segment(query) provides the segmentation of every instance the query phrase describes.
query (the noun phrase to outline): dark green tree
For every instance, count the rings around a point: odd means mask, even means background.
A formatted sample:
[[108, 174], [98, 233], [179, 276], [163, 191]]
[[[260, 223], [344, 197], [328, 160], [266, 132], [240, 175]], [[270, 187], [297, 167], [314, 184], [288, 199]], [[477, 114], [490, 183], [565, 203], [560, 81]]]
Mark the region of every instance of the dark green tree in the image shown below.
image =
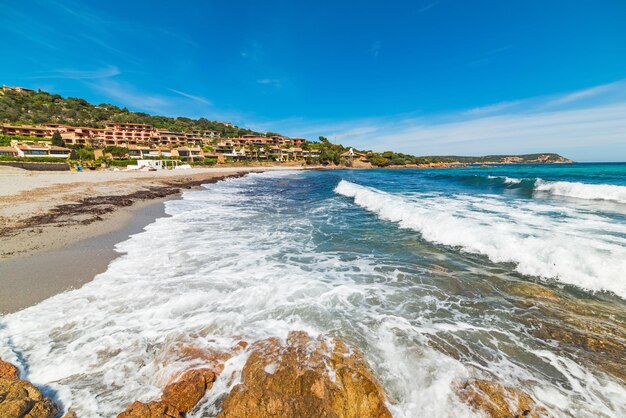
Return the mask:
[[52, 136], [52, 145], [55, 146], [64, 147], [65, 145], [60, 133], [57, 131], [55, 131]]

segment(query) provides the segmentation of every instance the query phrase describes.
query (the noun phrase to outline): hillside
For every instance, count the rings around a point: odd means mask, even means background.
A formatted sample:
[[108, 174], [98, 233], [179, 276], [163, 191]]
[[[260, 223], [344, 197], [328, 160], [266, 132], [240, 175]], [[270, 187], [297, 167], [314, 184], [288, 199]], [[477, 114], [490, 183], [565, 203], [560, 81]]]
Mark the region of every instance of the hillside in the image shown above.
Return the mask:
[[439, 162], [452, 163], [456, 162], [463, 163], [524, 163], [528, 164], [535, 163], [567, 163], [573, 161], [555, 153], [536, 153], [534, 154], [512, 155], [491, 155], [474, 157], [476, 156], [434, 156], [418, 157], [419, 159], [428, 160], [433, 160], [433, 162]]
[[256, 134], [256, 132], [246, 129], [231, 126], [222, 122], [210, 121], [205, 118], [194, 119], [183, 117], [177, 117], [155, 116], [140, 112], [135, 112], [107, 103], [94, 105], [81, 98], [64, 98], [60, 95], [39, 91], [34, 92], [5, 90], [0, 92], [0, 122], [7, 123], [36, 125], [50, 123], [57, 123], [77, 126], [104, 127], [104, 122], [122, 122], [151, 124], [156, 128], [169, 130], [175, 132], [187, 132], [195, 130], [214, 130], [222, 137], [236, 137], [247, 134]]
[[[261, 134], [248, 129], [236, 127], [224, 122], [210, 121], [205, 118], [193, 119], [185, 117], [176, 117], [156, 116], [140, 112], [136, 112], [110, 104], [94, 105], [81, 98], [67, 98], [42, 91], [16, 91], [9, 88], [0, 90], [0, 123], [41, 125], [54, 123], [78, 126], [103, 127], [106, 122], [121, 122], [150, 124], [159, 129], [165, 129], [176, 132], [190, 132], [196, 130], [215, 130], [221, 138], [233, 138], [248, 134]], [[564, 163], [572, 161], [557, 154], [549, 153], [518, 155], [490, 155], [477, 157], [469, 156], [417, 156], [389, 151], [381, 153], [368, 151], [362, 151], [373, 166], [381, 167], [394, 166], [460, 163], [464, 164], [489, 163]], [[321, 136], [318, 142], [304, 142], [302, 149], [320, 149], [321, 155], [314, 163], [330, 164], [342, 164], [342, 155], [350, 148], [339, 144], [334, 144]], [[13, 137], [0, 137], [0, 145], [8, 145]]]
[[373, 165], [381, 167], [390, 166], [415, 165], [436, 164], [453, 164], [457, 163], [466, 164], [522, 164], [545, 163], [570, 163], [573, 161], [554, 153], [543, 153], [519, 155], [498, 155], [476, 156], [415, 156], [388, 151], [383, 153], [368, 153], [368, 158]]

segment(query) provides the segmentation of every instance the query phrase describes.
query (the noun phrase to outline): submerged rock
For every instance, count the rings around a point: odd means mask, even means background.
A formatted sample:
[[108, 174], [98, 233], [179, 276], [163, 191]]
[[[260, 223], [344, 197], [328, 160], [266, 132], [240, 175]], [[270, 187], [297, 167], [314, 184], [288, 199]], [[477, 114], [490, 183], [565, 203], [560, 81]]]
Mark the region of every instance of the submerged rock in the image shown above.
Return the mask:
[[543, 408], [537, 405], [534, 399], [529, 395], [517, 389], [503, 386], [497, 383], [491, 381], [479, 379], [472, 379], [458, 385], [456, 392], [459, 398], [468, 404], [478, 412], [482, 412], [491, 417], [506, 418], [512, 417], [519, 418], [536, 418], [549, 416]]
[[341, 341], [335, 339], [331, 345], [320, 339], [314, 340], [305, 332], [293, 332], [289, 334], [285, 345], [278, 338], [271, 338], [250, 345], [251, 353], [242, 371], [242, 383], [234, 387], [225, 400], [219, 418], [246, 417], [254, 418], [275, 417], [336, 417], [340, 418], [361, 417], [392, 417], [385, 405], [383, 390], [369, 370], [360, 352], [348, 349]]
[[552, 344], [556, 343], [561, 351], [579, 362], [593, 369], [597, 369], [612, 375], [622, 380], [626, 380], [626, 365], [623, 360], [626, 356], [626, 317], [621, 306], [592, 298], [583, 299], [579, 298], [574, 299], [565, 293], [561, 294], [556, 291], [534, 283], [518, 282], [508, 287], [509, 293], [514, 297], [513, 302], [523, 309], [518, 317], [521, 322], [528, 325], [528, 334]]
[[27, 381], [19, 379], [19, 372], [17, 368], [11, 364], [0, 360], [0, 417], [5, 418], [54, 418], [59, 414], [60, 408], [50, 399], [43, 396], [39, 389]]

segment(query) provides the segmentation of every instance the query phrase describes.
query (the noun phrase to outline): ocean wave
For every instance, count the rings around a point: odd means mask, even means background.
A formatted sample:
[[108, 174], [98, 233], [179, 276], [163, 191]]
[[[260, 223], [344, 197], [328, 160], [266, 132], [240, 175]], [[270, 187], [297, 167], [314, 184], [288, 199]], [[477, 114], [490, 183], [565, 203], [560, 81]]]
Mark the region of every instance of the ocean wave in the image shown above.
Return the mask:
[[[318, 175], [256, 174], [211, 184], [165, 203], [168, 216], [160, 219], [116, 247], [123, 254], [92, 281], [78, 289], [67, 291], [26, 309], [3, 317], [0, 323], [0, 357], [27, 366], [29, 380], [54, 392], [58, 401], [84, 417], [114, 417], [134, 400], [158, 399], [168, 378], [199, 364], [191, 359], [181, 359], [178, 350], [184, 346], [225, 351], [243, 339], [250, 343], [269, 337], [285, 338], [290, 330], [305, 330], [312, 335], [344, 337], [362, 351], [389, 396], [391, 413], [398, 418], [422, 416], [474, 416], [472, 410], [453, 393], [457, 383], [471, 377], [484, 377], [522, 387], [556, 417], [575, 411], [582, 416], [609, 416], [625, 409], [626, 392], [619, 383], [590, 377], [596, 368], [585, 369], [557, 352], [551, 353], [520, 329], [516, 311], [503, 299], [485, 306], [488, 296], [476, 306], [476, 293], [469, 290], [475, 275], [462, 269], [450, 276], [417, 264], [402, 262], [397, 256], [373, 251], [377, 244], [401, 244], [378, 234], [378, 222], [359, 223], [353, 203], [331, 191], [336, 174], [325, 172]], [[503, 201], [479, 196], [454, 199], [435, 193], [410, 200], [350, 183], [340, 183], [344, 193], [357, 195], [371, 206], [378, 201], [385, 211], [397, 209], [394, 219], [400, 220], [418, 212], [433, 235], [450, 232], [443, 240], [466, 239], [497, 247], [487, 237], [511, 237], [515, 222], [496, 222], [500, 218], [524, 220], [529, 233], [546, 228], [546, 236], [560, 229], [531, 214], [550, 211], [554, 207], [527, 199], [524, 208], [511, 208]], [[218, 403], [238, 382], [247, 353], [231, 358], [211, 390], [190, 417], [216, 416]], [[567, 216], [578, 219], [578, 234], [582, 224], [601, 230], [607, 225], [600, 217], [564, 210]], [[462, 356], [435, 348], [445, 340], [464, 348]], [[522, 256], [529, 251], [515, 242], [509, 245]], [[538, 252], [531, 241], [529, 259]], [[457, 224], [450, 224], [449, 218], [462, 217]], [[578, 240], [571, 245], [587, 245]]]
[[535, 182], [535, 191], [548, 193], [554, 195], [578, 198], [578, 199], [614, 201], [620, 203], [626, 203], [626, 186], [603, 184], [594, 184], [563, 181], [546, 181], [538, 178]]
[[626, 281], [623, 276], [626, 266], [626, 239], [620, 226], [603, 217], [583, 213], [573, 209], [562, 211], [559, 217], [553, 216], [554, 207], [526, 201], [512, 202], [499, 199], [494, 196], [418, 196], [411, 198], [382, 191], [343, 180], [336, 186], [335, 193], [353, 198], [356, 204], [376, 214], [382, 219], [397, 223], [402, 227], [420, 232], [422, 238], [433, 243], [459, 248], [463, 251], [486, 256], [493, 262], [512, 262], [521, 274], [556, 280], [590, 291], [610, 291], [626, 299]]
[[487, 178], [490, 179], [498, 179], [502, 180], [503, 183], [508, 184], [520, 184], [523, 180], [523, 179], [507, 177], [508, 176], [496, 176], [488, 175]]

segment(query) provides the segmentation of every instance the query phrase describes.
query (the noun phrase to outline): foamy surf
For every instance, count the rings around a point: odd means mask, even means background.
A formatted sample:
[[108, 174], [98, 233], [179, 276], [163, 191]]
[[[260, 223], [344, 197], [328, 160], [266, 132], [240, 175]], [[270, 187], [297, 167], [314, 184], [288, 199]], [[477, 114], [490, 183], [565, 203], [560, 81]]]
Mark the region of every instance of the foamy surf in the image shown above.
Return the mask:
[[496, 176], [488, 175], [487, 178], [490, 179], [500, 179], [506, 184], [517, 184], [521, 183], [523, 179], [513, 178], [505, 176]]
[[[401, 238], [396, 226], [365, 215], [352, 201], [332, 191], [340, 176], [376, 176], [376, 173], [330, 172], [258, 174], [209, 185], [204, 189], [185, 193], [182, 199], [166, 203], [169, 217], [160, 219], [117, 247], [122, 255], [91, 283], [4, 318], [0, 327], [0, 358], [21, 364], [28, 377], [82, 417], [113, 417], [135, 400], [146, 402], [157, 399], [169, 376], [196, 364], [176, 359], [171, 350], [180, 343], [200, 348], [227, 349], [242, 339], [251, 342], [273, 336], [284, 338], [290, 330], [304, 330], [313, 335], [338, 336], [361, 350], [387, 393], [393, 417], [442, 417], [475, 416], [474, 412], [455, 395], [454, 386], [468, 378], [484, 378], [525, 390], [554, 416], [613, 416], [626, 410], [626, 388], [616, 380], [568, 357], [570, 353], [534, 337], [518, 322], [522, 310], [495, 290], [494, 276], [503, 282], [511, 280], [501, 267], [487, 271], [472, 260], [465, 265], [464, 254], [453, 251], [437, 251], [412, 239]], [[475, 230], [494, 231], [504, 226], [493, 224], [494, 213], [504, 216], [506, 203], [480, 196], [455, 202], [438, 193], [400, 196], [346, 182], [339, 184], [346, 194], [369, 196], [381, 209], [396, 204], [398, 223], [417, 201], [428, 204], [417, 211], [433, 213], [449, 204], [470, 221], [467, 204], [484, 214], [483, 223], [475, 223]], [[247, 355], [243, 353], [228, 361], [223, 373], [190, 418], [217, 416], [220, 400], [238, 380]], [[543, 217], [533, 222], [532, 212], [549, 211], [554, 207], [538, 205], [516, 209], [520, 216], [507, 215], [520, 222], [526, 215], [530, 231], [542, 228]], [[601, 228], [607, 222], [589, 213], [586, 221]], [[402, 252], [421, 248], [419, 263], [415, 254]], [[584, 217], [579, 212], [565, 212], [569, 217]]]
[[[487, 256], [491, 261], [515, 263], [517, 272], [527, 275], [556, 280], [591, 291], [610, 291], [626, 299], [626, 282], [622, 273], [626, 270], [626, 231], [624, 227], [605, 218], [572, 209], [568, 210], [524, 201], [503, 201], [494, 196], [474, 196], [462, 195], [450, 196], [425, 194], [411, 197], [388, 193], [342, 180], [335, 189], [336, 193], [353, 198], [356, 204], [376, 214], [382, 219], [397, 223], [402, 227], [416, 230], [426, 241], [459, 248], [464, 251]], [[556, 217], [552, 215], [553, 210], [561, 212], [562, 216]]]
[[570, 197], [589, 200], [601, 200], [612, 201], [620, 203], [626, 203], [626, 186], [606, 184], [593, 184], [576, 182], [560, 181], [546, 181], [538, 178], [535, 182], [535, 191], [559, 196]]

